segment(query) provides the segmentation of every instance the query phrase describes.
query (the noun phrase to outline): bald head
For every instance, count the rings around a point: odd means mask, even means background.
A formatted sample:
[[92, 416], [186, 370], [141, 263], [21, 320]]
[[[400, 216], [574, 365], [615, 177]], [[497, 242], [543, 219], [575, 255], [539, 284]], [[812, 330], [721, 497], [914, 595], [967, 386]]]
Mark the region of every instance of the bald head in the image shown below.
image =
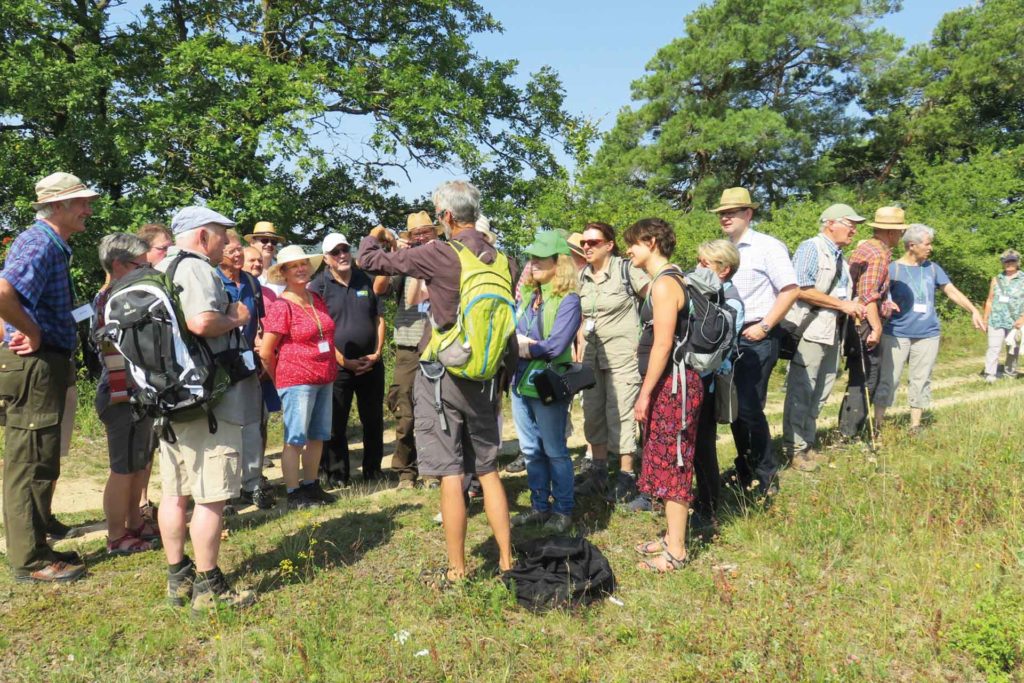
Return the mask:
[[263, 271], [263, 255], [261, 250], [250, 246], [243, 249], [243, 258], [244, 260], [242, 269], [255, 277], [259, 277]]

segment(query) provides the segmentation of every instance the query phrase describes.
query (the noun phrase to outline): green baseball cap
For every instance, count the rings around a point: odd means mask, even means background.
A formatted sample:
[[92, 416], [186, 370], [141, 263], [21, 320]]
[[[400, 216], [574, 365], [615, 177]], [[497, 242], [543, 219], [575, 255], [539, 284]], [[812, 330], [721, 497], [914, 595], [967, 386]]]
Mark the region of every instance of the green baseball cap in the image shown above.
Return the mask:
[[832, 220], [836, 221], [845, 219], [855, 223], [861, 223], [867, 220], [855, 212], [853, 208], [845, 204], [833, 204], [823, 211], [820, 217], [820, 222]]
[[526, 254], [540, 258], [552, 257], [559, 254], [570, 255], [570, 249], [565, 237], [553, 230], [545, 230], [537, 233], [533, 242], [524, 251]]

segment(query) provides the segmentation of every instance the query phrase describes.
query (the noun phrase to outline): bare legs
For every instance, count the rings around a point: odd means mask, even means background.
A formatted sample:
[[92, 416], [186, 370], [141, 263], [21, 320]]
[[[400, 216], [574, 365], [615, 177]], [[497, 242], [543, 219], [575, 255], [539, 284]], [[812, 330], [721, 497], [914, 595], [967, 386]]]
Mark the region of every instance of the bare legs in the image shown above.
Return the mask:
[[[454, 580], [463, 578], [466, 572], [465, 563], [465, 542], [467, 523], [467, 513], [463, 496], [462, 486], [463, 474], [441, 477], [441, 511], [444, 528], [448, 558], [449, 574], [448, 578]], [[503, 486], [496, 471], [478, 476], [482, 488], [485, 512], [499, 549], [499, 569], [505, 571], [511, 568], [512, 562], [508, 503]]]
[[292, 491], [300, 486], [300, 459], [302, 480], [311, 481], [316, 480], [323, 447], [323, 441], [309, 441], [304, 445], [285, 444], [281, 455], [283, 475], [287, 488]]

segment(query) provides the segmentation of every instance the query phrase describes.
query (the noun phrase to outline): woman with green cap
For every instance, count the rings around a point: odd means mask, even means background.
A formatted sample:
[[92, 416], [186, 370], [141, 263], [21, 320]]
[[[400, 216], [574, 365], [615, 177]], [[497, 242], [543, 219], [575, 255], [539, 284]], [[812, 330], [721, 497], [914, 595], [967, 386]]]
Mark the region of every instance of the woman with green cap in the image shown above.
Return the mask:
[[541, 231], [525, 251], [530, 257], [530, 280], [526, 283], [532, 290], [524, 291], [518, 315], [517, 332], [520, 359], [512, 383], [512, 409], [520, 447], [526, 461], [527, 479], [531, 494], [531, 511], [512, 517], [511, 525], [544, 524], [544, 532], [563, 533], [570, 528], [574, 502], [573, 465], [568, 452], [566, 437], [569, 401], [559, 401], [545, 405], [539, 398], [534, 382], [534, 376], [550, 365], [556, 368], [571, 362], [573, 341], [581, 321], [581, 307], [577, 289], [577, 275], [566, 239], [554, 231]]

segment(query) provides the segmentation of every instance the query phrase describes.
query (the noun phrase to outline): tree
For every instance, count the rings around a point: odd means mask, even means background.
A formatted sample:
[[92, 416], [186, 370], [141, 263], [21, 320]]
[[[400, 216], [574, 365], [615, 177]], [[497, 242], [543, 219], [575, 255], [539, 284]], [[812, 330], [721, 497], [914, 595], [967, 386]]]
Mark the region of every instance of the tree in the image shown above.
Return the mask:
[[584, 181], [600, 190], [625, 183], [651, 192], [683, 210], [703, 206], [727, 186], [742, 185], [757, 191], [769, 207], [793, 194], [810, 192], [829, 178], [829, 168], [822, 165], [823, 154], [852, 132], [856, 116], [851, 110], [868, 76], [895, 57], [901, 41], [872, 24], [900, 6], [897, 0], [719, 0], [703, 6], [685, 18], [685, 34], [660, 50], [647, 66], [647, 74], [633, 84], [633, 98], [640, 106], [622, 111], [613, 130], [608, 133]]

